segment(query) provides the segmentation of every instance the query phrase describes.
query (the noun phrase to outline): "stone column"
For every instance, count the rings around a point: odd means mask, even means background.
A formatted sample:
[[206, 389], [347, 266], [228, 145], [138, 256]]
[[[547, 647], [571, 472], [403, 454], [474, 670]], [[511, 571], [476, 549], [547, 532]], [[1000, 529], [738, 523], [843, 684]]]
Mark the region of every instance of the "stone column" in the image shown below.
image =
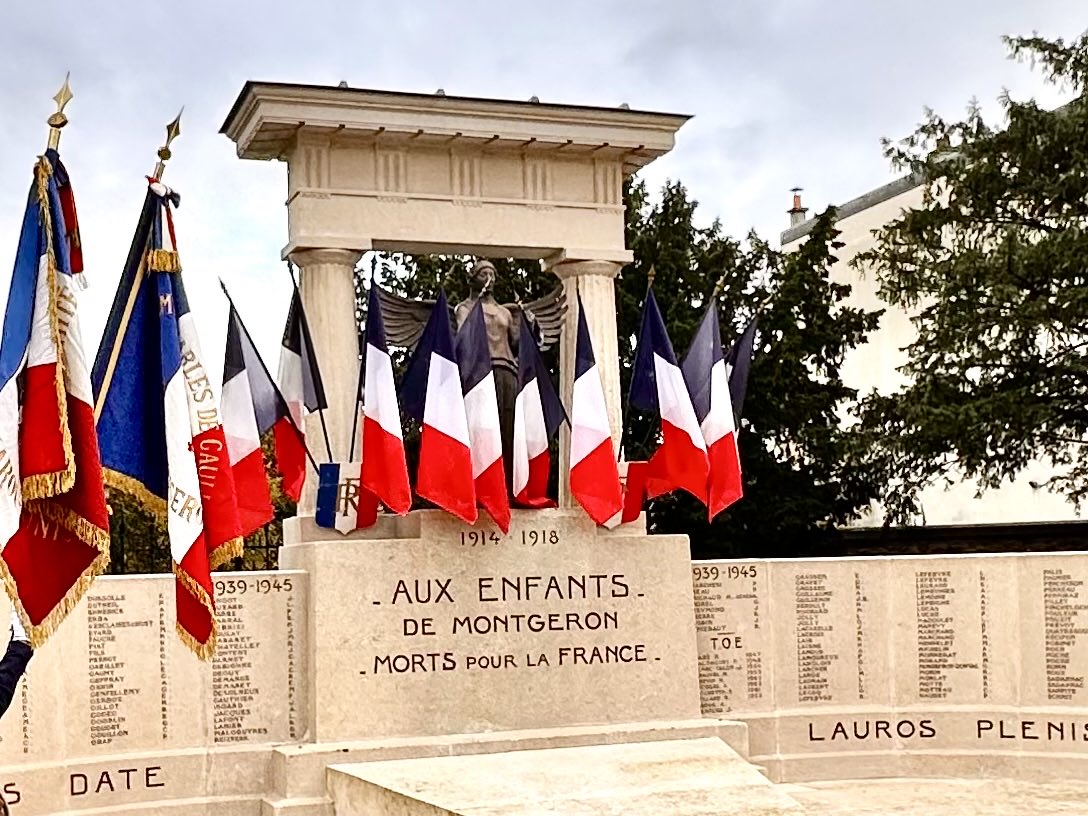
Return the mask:
[[[616, 303], [614, 281], [623, 264], [610, 261], [563, 261], [552, 266], [552, 270], [564, 284], [568, 309], [560, 344], [560, 394], [565, 406], [570, 406], [573, 389], [578, 318], [578, 295], [580, 295], [593, 345], [597, 365], [601, 375], [614, 446], [618, 452], [622, 427]], [[572, 506], [569, 483], [570, 429], [564, 424], [560, 438], [560, 468], [559, 503], [562, 508]]]
[[[347, 461], [353, 425], [356, 421], [355, 406], [358, 371], [358, 326], [355, 315], [354, 269], [363, 254], [359, 251], [342, 249], [304, 249], [291, 252], [290, 259], [300, 268], [300, 289], [314, 347], [314, 353], [321, 371], [328, 407], [324, 412], [334, 461]], [[325, 441], [319, 416], [315, 413], [307, 418], [305, 431], [308, 446], [319, 463], [327, 460]], [[315, 509], [317, 474], [308, 473], [298, 515], [312, 515]]]

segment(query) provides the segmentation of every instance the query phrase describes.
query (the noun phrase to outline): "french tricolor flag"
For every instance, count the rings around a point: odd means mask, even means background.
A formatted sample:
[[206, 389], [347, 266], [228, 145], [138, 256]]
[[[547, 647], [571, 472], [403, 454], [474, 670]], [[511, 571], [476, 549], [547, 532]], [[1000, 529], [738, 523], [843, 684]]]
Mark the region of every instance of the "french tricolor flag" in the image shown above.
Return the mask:
[[685, 490], [702, 501], [706, 500], [709, 469], [706, 445], [683, 375], [679, 366], [654, 294], [651, 288], [647, 294], [638, 341], [631, 386], [631, 403], [644, 410], [658, 413], [661, 424], [661, 443], [647, 464], [646, 481], [647, 497], [653, 498], [678, 489]]
[[306, 447], [303, 424], [306, 413], [326, 409], [327, 403], [300, 294], [296, 287], [291, 303], [282, 341], [278, 375], [279, 389], [293, 422], [285, 418], [274, 425], [274, 436], [277, 465], [283, 477], [283, 491], [296, 503], [300, 499], [306, 475]]
[[578, 312], [578, 328], [575, 358], [575, 375], [571, 408], [570, 484], [571, 494], [599, 526], [613, 521], [623, 509], [623, 495], [600, 374], [596, 364], [590, 335], [579, 295], [577, 300]]
[[730, 397], [737, 425], [742, 417], [750, 370], [753, 360], [756, 334], [758, 326], [758, 317], [753, 317], [740, 336], [725, 355], [725, 361]]
[[705, 500], [710, 520], [743, 496], [743, 488], [734, 413], [731, 399], [725, 360], [722, 350], [717, 310], [713, 302], [706, 312], [681, 365], [682, 370], [707, 449], [709, 465], [709, 476]]
[[[242, 535], [246, 536], [268, 523], [274, 516], [261, 440], [266, 433], [282, 423], [292, 444], [301, 444], [301, 436], [294, 431], [286, 403], [272, 379], [232, 301], [229, 312], [222, 395], [222, 411], [227, 444], [237, 492]], [[289, 462], [302, 457], [303, 452], [292, 452], [286, 458]], [[288, 481], [293, 468], [289, 466], [284, 477]], [[277, 455], [277, 465], [282, 457]]]
[[456, 355], [446, 292], [441, 291], [428, 320], [402, 383], [402, 398], [406, 414], [419, 420], [422, 425], [419, 461], [416, 484], [417, 495], [471, 524], [478, 517], [472, 454], [466, 409]]
[[182, 281], [180, 260], [175, 247], [172, 208], [179, 201], [177, 194], [152, 178], [99, 350], [93, 373], [98, 416], [97, 428], [106, 483], [131, 495], [153, 513], [166, 516], [176, 587], [177, 627], [180, 638], [204, 660], [215, 652], [217, 628], [211, 570], [242, 553], [241, 529], [231, 463], [218, 400], [213, 390]]
[[[360, 475], [362, 488], [378, 498], [385, 506], [395, 513], [403, 515], [409, 512], [412, 502], [403, 438], [392, 365], [389, 354], [377, 286], [371, 286], [367, 311], [362, 436], [362, 461]], [[359, 518], [358, 524], [363, 527], [368, 518]]]
[[241, 527], [236, 504], [236, 494], [223, 427], [202, 359], [195, 325], [181, 281], [171, 273], [156, 273], [161, 316], [160, 329], [168, 478], [167, 497], [167, 524], [176, 581], [177, 627], [182, 640], [205, 660], [215, 651], [217, 628], [211, 570], [242, 553]]
[[549, 444], [567, 418], [543, 360], [533, 331], [523, 312], [519, 310], [520, 318], [518, 377], [518, 392], [515, 402], [513, 435], [512, 478], [514, 501], [522, 507], [535, 508], [556, 507], [556, 502], [547, 495], [548, 480], [550, 472]]
[[511, 516], [502, 452], [502, 441], [496, 388], [482, 303], [478, 300], [467, 316], [456, 337], [456, 346], [468, 427], [477, 505], [484, 508], [504, 533], [508, 532]]
[[109, 519], [103, 487], [100, 454], [95, 433], [92, 388], [82, 342], [77, 295], [83, 271], [73, 193], [67, 172], [56, 151], [49, 148], [36, 165], [15, 256], [0, 342], [0, 568], [17, 616], [34, 648], [43, 645], [110, 561]]

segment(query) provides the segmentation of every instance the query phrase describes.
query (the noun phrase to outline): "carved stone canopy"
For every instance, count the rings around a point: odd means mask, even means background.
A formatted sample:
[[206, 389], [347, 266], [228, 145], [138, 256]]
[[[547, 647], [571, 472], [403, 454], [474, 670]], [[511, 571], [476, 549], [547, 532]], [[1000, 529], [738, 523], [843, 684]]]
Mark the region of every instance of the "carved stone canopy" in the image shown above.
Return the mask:
[[244, 86], [221, 130], [236, 143], [240, 158], [287, 161], [289, 172], [288, 197], [290, 241], [284, 252], [311, 247], [471, 254], [507, 257], [628, 261], [631, 257], [624, 244], [622, 187], [624, 178], [673, 148], [675, 134], [688, 116], [608, 108], [375, 91], [350, 88], [249, 82]]

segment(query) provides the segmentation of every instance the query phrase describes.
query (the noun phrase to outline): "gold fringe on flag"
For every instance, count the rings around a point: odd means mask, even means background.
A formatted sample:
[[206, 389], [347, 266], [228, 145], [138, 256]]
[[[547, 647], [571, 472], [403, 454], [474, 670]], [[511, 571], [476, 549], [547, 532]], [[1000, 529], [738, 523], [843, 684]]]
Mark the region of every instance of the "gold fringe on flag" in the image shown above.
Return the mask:
[[209, 555], [210, 570], [214, 571], [223, 564], [235, 558], [242, 557], [244, 550], [244, 542], [242, 537], [237, 537], [224, 542], [216, 547]]
[[172, 572], [179, 583], [196, 598], [209, 613], [211, 622], [211, 631], [207, 642], [201, 643], [182, 627], [180, 620], [176, 624], [176, 631], [183, 643], [194, 652], [201, 661], [208, 661], [214, 654], [217, 646], [218, 624], [213, 601], [206, 591], [187, 573], [183, 570], [177, 562], [172, 562]]
[[147, 254], [146, 268], [150, 271], [168, 273], [180, 273], [182, 269], [179, 256], [177, 252], [173, 250], [155, 249], [150, 249]]
[[137, 500], [150, 514], [165, 514], [167, 510], [166, 500], [151, 493], [143, 483], [128, 475], [109, 468], [103, 468], [103, 480], [106, 486], [128, 494]]
[[45, 232], [47, 288], [49, 293], [48, 313], [51, 341], [56, 354], [55, 383], [62, 444], [65, 458], [65, 468], [58, 471], [28, 475], [23, 478], [21, 487], [23, 499], [28, 500], [56, 497], [70, 490], [75, 482], [75, 461], [68, 418], [67, 406], [65, 333], [61, 329], [58, 306], [60, 295], [60, 286], [53, 243], [54, 234], [48, 185], [52, 172], [51, 164], [41, 156], [35, 168], [36, 187], [41, 222]]
[[0, 577], [16, 612], [28, 636], [32, 648], [37, 649], [44, 645], [60, 624], [79, 603], [97, 577], [104, 573], [110, 562], [109, 534], [73, 513], [68, 509], [52, 503], [35, 502], [32, 506], [24, 506], [23, 513], [35, 516], [35, 521], [45, 533], [49, 532], [48, 525], [53, 524], [71, 532], [81, 538], [91, 538], [93, 542], [85, 542], [99, 550], [98, 554], [62, 598], [38, 625], [32, 622], [20, 599], [18, 586], [5, 561], [0, 557]]
[[49, 293], [48, 313], [51, 341], [56, 352], [55, 383], [65, 468], [59, 471], [30, 475], [22, 479], [22, 523], [38, 524], [43, 535], [56, 539], [58, 531], [64, 531], [97, 552], [90, 564], [40, 623], [33, 624], [21, 601], [18, 586], [5, 561], [0, 557], [0, 577], [33, 647], [40, 648], [81, 600], [97, 577], [104, 573], [110, 562], [110, 531], [98, 527], [55, 500], [73, 488], [76, 478], [76, 468], [68, 414], [66, 327], [61, 325], [59, 304], [62, 294], [54, 244], [54, 232], [48, 184], [53, 168], [43, 156], [34, 169], [41, 222], [45, 232], [47, 288]]

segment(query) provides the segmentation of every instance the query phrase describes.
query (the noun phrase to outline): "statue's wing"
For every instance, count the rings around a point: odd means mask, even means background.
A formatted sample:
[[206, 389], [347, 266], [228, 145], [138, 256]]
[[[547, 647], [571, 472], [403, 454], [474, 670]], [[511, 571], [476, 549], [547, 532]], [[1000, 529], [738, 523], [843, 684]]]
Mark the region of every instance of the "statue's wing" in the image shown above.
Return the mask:
[[414, 349], [430, 316], [435, 300], [415, 300], [396, 295], [378, 286], [377, 291], [388, 342], [390, 345]]
[[538, 331], [540, 349], [545, 350], [557, 343], [560, 336], [567, 309], [564, 287], [560, 283], [548, 294], [534, 301], [517, 304], [506, 304], [508, 308], [514, 311], [522, 309]]

